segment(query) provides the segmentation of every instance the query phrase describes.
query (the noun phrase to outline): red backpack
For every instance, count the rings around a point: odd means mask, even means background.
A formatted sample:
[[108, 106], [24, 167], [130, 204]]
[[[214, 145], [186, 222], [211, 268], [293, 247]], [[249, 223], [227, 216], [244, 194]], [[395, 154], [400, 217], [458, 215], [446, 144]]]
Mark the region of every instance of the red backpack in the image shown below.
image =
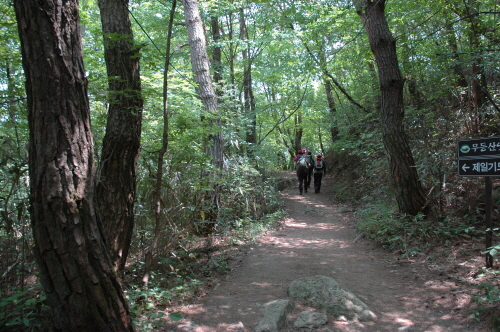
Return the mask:
[[323, 169], [324, 166], [323, 161], [322, 159], [317, 159], [315, 164], [314, 165], [314, 166], [316, 170], [320, 170]]

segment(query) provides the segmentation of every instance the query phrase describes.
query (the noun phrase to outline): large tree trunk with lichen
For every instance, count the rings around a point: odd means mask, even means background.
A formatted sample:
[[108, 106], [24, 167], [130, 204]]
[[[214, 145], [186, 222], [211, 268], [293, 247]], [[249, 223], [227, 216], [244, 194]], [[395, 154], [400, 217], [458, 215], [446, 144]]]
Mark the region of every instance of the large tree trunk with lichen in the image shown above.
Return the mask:
[[396, 194], [399, 211], [404, 214], [415, 215], [420, 212], [427, 212], [426, 199], [416, 170], [407, 135], [404, 129], [404, 110], [403, 93], [404, 81], [399, 68], [396, 50], [396, 42], [391, 33], [385, 15], [385, 0], [378, 1], [364, 0], [354, 0], [359, 15], [366, 29], [371, 48], [377, 62], [381, 95], [381, 121], [383, 141]]
[[28, 102], [28, 117], [30, 133], [29, 146], [30, 210], [34, 241], [33, 252], [38, 265], [40, 280], [47, 296], [47, 302], [54, 312], [54, 329], [58, 331], [133, 331], [127, 303], [118, 276], [113, 270], [109, 253], [104, 243], [94, 201], [94, 180], [95, 176], [93, 142], [90, 124], [90, 115], [80, 36], [78, 5], [77, 1], [42, 2], [30, 0], [16, 0], [15, 5], [25, 73]]
[[106, 132], [103, 142], [99, 175], [97, 180], [96, 193], [106, 241], [116, 271], [123, 272], [131, 241], [134, 224], [134, 206], [136, 194], [136, 170], [140, 147], [140, 142], [143, 102], [141, 94], [138, 48], [134, 45], [132, 28], [129, 16], [127, 0], [99, 0], [99, 4], [104, 40], [104, 46], [109, 88], [108, 97], [109, 102]]

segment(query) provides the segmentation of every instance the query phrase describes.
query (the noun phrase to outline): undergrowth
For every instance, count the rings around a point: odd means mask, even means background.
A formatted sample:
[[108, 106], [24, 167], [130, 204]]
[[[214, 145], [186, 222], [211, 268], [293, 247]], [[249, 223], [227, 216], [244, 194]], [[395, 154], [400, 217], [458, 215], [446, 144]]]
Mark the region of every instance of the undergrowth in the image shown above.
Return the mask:
[[[492, 331], [500, 331], [500, 315], [498, 312], [498, 308], [500, 304], [500, 291], [498, 287], [494, 282], [490, 281], [485, 281], [480, 284], [479, 288], [479, 292], [474, 294], [473, 299], [476, 304], [476, 308], [468, 313], [473, 315], [475, 320], [478, 322], [484, 320], [487, 316], [490, 320]], [[497, 275], [500, 271], [489, 271], [488, 274], [492, 274]]]
[[137, 285], [133, 285], [125, 292], [130, 305], [131, 316], [135, 326], [138, 331], [150, 331], [162, 325], [167, 317], [173, 321], [182, 319], [182, 315], [177, 312], [166, 313], [162, 311], [174, 301], [181, 301], [192, 297], [196, 290], [202, 283], [200, 280], [189, 278], [183, 279], [177, 286], [170, 288], [165, 288], [159, 283], [151, 283], [148, 288], [144, 288]]
[[404, 256], [412, 256], [421, 251], [423, 247], [427, 247], [437, 243], [443, 245], [451, 242], [459, 236], [464, 237], [470, 237], [482, 232], [476, 226], [477, 223], [467, 218], [453, 218], [449, 217], [442, 220], [429, 219], [423, 214], [418, 214], [415, 216], [401, 215], [395, 212], [397, 208], [381, 204], [371, 204], [366, 206], [358, 211], [359, 220], [358, 227], [361, 232], [367, 237], [373, 240], [389, 250], [401, 250]]
[[204, 295], [206, 291], [214, 286], [219, 278], [229, 272], [229, 262], [235, 252], [253, 242], [264, 232], [274, 227], [276, 223], [283, 219], [285, 214], [284, 210], [279, 210], [261, 217], [258, 222], [249, 220], [233, 222], [233, 227], [222, 230], [209, 238], [193, 237], [186, 239], [167, 257], [159, 257], [155, 270], [151, 276], [151, 281], [148, 288], [140, 287], [140, 278], [144, 263], [140, 261], [132, 262], [128, 268], [126, 294], [130, 304], [133, 321], [138, 331], [150, 331], [162, 325], [167, 319], [174, 321], [182, 319], [182, 314], [178, 312], [171, 312], [170, 308], [177, 304], [186, 303]]
[[47, 323], [42, 311], [44, 306], [45, 296], [41, 291], [39, 285], [29, 290], [20, 291], [16, 291], [9, 297], [0, 298], [0, 330], [5, 331], [35, 331], [37, 326]]

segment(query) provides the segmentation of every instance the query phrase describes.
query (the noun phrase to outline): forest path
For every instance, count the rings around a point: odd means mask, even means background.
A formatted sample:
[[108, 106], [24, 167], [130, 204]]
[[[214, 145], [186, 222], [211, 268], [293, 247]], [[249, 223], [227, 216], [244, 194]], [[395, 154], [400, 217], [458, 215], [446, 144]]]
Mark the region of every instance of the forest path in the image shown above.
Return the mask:
[[[364, 301], [379, 318], [374, 322], [366, 323], [338, 321], [330, 315], [327, 324], [314, 330], [320, 332], [355, 331], [430, 331], [434, 332], [451, 331], [486, 331], [466, 317], [472, 294], [463, 287], [460, 280], [436, 268], [435, 264], [428, 264], [424, 256], [419, 261], [404, 259], [374, 246], [366, 239], [355, 241], [357, 234], [353, 212], [333, 202], [333, 178], [327, 177], [323, 180], [322, 193], [309, 192], [300, 196], [296, 184], [282, 193], [288, 214], [282, 228], [263, 236], [231, 264], [232, 271], [213, 289], [196, 303], [176, 308], [182, 312], [184, 318], [178, 322], [169, 322], [156, 331], [220, 332], [237, 331], [253, 332], [263, 315], [264, 304], [275, 299], [287, 299], [287, 288], [292, 281], [302, 277], [322, 275], [334, 278]], [[305, 331], [293, 327], [294, 318], [304, 307], [297, 302], [296, 308], [288, 317], [286, 325], [281, 331]], [[291, 171], [288, 176], [295, 177]]]

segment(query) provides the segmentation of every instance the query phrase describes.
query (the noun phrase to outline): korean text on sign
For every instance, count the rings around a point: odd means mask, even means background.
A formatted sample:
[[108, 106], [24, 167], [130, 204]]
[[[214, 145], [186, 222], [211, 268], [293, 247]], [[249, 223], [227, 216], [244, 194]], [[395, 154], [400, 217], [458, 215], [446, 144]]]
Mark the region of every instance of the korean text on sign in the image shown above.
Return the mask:
[[475, 143], [471, 145], [471, 150], [473, 150], [475, 152], [484, 152], [488, 151], [492, 152], [496, 151], [500, 152], [500, 142], [492, 142], [486, 143], [488, 142], [483, 142], [481, 143]]
[[479, 162], [476, 162], [472, 164], [472, 169], [474, 172], [485, 173], [492, 171], [500, 171], [500, 162], [492, 162], [483, 161]]

